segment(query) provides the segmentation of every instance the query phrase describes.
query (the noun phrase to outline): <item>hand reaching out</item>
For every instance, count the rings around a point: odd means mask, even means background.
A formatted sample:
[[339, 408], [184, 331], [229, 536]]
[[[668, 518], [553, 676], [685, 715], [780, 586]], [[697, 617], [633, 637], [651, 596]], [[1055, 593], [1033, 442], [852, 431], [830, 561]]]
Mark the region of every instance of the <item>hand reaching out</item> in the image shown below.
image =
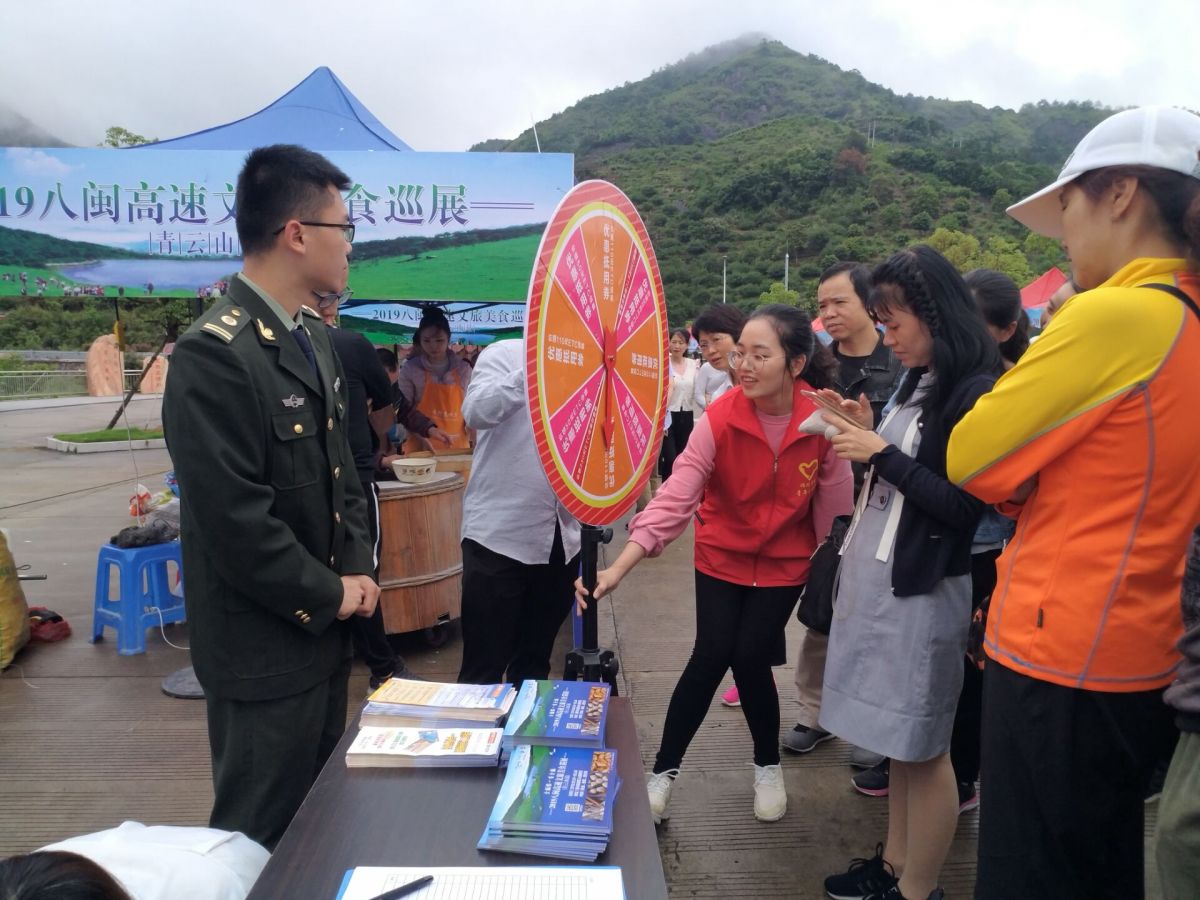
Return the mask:
[[[621, 580], [621, 576], [614, 572], [613, 568], [597, 571], [597, 583], [592, 596], [598, 601], [617, 588]], [[587, 592], [582, 577], [577, 579], [575, 583], [576, 601], [576, 609], [581, 615], [587, 607]]]

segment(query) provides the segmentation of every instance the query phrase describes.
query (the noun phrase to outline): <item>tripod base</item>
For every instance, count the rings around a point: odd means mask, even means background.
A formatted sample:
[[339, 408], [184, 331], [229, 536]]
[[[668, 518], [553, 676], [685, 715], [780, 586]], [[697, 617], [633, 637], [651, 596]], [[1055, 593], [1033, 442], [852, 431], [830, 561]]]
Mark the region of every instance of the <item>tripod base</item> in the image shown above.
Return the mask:
[[612, 650], [602, 649], [586, 649], [577, 647], [570, 651], [565, 658], [563, 678], [569, 681], [582, 680], [592, 682], [606, 682], [610, 687], [612, 696], [618, 696], [617, 674], [620, 668], [618, 659]]

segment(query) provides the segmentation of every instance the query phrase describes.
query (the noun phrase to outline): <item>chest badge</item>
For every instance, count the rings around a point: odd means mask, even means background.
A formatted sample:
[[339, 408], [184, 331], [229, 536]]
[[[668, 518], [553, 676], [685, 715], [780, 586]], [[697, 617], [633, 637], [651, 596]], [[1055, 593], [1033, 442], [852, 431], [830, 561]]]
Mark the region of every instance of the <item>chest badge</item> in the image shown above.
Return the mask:
[[287, 408], [292, 409], [296, 409], [301, 407], [305, 404], [306, 398], [299, 397], [293, 393], [290, 397], [281, 399], [282, 404]]
[[817, 459], [811, 460], [798, 464], [798, 470], [804, 481], [795, 492], [797, 496], [804, 497], [812, 494], [815, 488], [815, 479], [819, 463]]

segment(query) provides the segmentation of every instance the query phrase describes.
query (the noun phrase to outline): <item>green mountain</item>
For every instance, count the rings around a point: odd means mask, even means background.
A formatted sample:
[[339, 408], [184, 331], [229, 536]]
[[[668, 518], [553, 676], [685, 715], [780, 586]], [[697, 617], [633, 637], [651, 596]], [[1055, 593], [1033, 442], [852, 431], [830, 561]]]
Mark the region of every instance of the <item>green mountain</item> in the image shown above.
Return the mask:
[[[621, 186], [645, 218], [660, 263], [672, 321], [682, 321], [707, 303], [721, 300], [723, 262], [727, 264], [729, 299], [751, 307], [782, 276], [787, 253], [790, 286], [810, 300], [821, 268], [841, 259], [876, 261], [906, 245], [928, 239], [960, 248], [977, 239], [974, 253], [961, 256], [965, 265], [986, 263], [1025, 280], [1062, 260], [1057, 244], [1030, 234], [1002, 213], [1007, 204], [1051, 180], [1079, 138], [1111, 111], [1091, 103], [1037, 103], [1014, 111], [966, 102], [902, 96], [817, 57], [796, 52], [775, 41], [751, 37], [710, 48], [639, 81], [587, 98], [537, 126], [541, 150], [575, 153], [577, 179], [603, 178]], [[472, 149], [532, 151], [535, 147], [532, 129], [508, 142], [488, 141]]]
[[145, 258], [143, 254], [105, 245], [87, 242], [67, 240], [36, 232], [0, 226], [0, 265], [42, 266], [48, 263], [80, 262], [94, 259]]

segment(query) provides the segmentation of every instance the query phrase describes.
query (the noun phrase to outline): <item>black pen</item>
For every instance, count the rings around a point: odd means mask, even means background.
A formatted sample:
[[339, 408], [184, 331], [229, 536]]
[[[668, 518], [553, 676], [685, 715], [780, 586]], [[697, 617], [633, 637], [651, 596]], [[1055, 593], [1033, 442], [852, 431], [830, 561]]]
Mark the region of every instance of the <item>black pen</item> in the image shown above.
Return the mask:
[[432, 883], [433, 879], [433, 875], [427, 875], [406, 884], [390, 890], [371, 898], [371, 900], [396, 900], [414, 893], [419, 890]]

